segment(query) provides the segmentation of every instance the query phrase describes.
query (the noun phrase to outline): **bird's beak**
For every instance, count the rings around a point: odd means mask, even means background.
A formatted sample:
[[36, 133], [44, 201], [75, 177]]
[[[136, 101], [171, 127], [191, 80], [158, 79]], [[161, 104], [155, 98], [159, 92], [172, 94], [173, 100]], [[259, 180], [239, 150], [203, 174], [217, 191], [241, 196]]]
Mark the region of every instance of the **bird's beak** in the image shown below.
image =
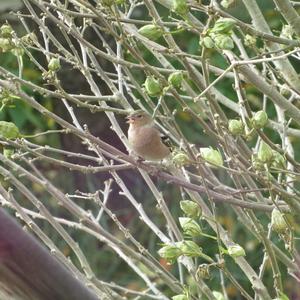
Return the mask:
[[130, 124], [134, 123], [134, 118], [130, 117], [132, 116], [127, 116], [126, 119], [127, 119], [126, 123]]

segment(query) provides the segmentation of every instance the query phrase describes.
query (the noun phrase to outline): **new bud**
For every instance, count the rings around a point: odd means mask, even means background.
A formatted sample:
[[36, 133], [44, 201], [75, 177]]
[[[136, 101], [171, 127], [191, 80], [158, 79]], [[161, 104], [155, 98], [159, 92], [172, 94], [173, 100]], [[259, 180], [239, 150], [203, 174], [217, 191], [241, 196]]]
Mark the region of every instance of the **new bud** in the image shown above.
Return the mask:
[[48, 64], [48, 69], [51, 71], [55, 72], [59, 70], [61, 66], [60, 64], [60, 60], [57, 58], [53, 58], [55, 57], [51, 58]]
[[200, 257], [203, 255], [202, 250], [195, 242], [188, 240], [180, 242], [179, 243], [179, 247], [183, 255], [190, 257]]
[[180, 225], [182, 228], [184, 233], [192, 237], [196, 237], [201, 235], [202, 233], [201, 227], [200, 226], [196, 221], [191, 218], [187, 217], [180, 217], [179, 220]]
[[13, 31], [12, 27], [8, 24], [3, 24], [0, 28], [0, 33], [1, 37], [6, 38], [11, 38], [12, 36]]
[[174, 245], [167, 245], [159, 249], [158, 253], [160, 256], [161, 257], [167, 260], [168, 262], [173, 263], [178, 257], [182, 255], [182, 251], [181, 250], [178, 246]]
[[285, 169], [286, 167], [286, 161], [285, 157], [278, 152], [274, 150], [272, 151], [273, 153], [273, 160], [271, 166], [272, 167], [278, 169]]
[[12, 148], [8, 148], [4, 147], [3, 150], [3, 155], [7, 158], [11, 158], [14, 153], [14, 149]]
[[173, 0], [172, 3], [172, 10], [176, 13], [183, 16], [187, 15], [188, 11], [188, 7], [187, 2], [186, 0]]
[[205, 47], [206, 48], [211, 49], [215, 47], [215, 44], [212, 38], [208, 36], [206, 36], [200, 40], [200, 45]]
[[163, 31], [162, 30], [159, 26], [153, 24], [149, 24], [142, 27], [138, 30], [138, 34], [139, 33], [145, 37], [151, 40], [156, 40], [162, 36], [163, 35]]
[[259, 111], [255, 113], [255, 114], [251, 120], [252, 126], [257, 129], [263, 128], [267, 125], [268, 121], [268, 116], [266, 112], [264, 111]]
[[190, 162], [190, 160], [188, 156], [185, 152], [181, 151], [176, 151], [172, 152], [172, 161], [176, 167], [182, 167], [189, 164]]
[[213, 27], [210, 31], [212, 33], [218, 33], [225, 34], [229, 34], [234, 27], [236, 23], [236, 21], [230, 18], [219, 18], [215, 23]]
[[242, 121], [243, 120], [237, 120], [231, 119], [233, 120], [229, 120], [228, 129], [231, 134], [235, 136], [238, 136], [243, 134], [244, 132], [244, 125]]
[[240, 245], [236, 244], [231, 246], [228, 248], [228, 253], [231, 257], [235, 258], [243, 256], [247, 256], [246, 255], [245, 251]]
[[232, 50], [234, 47], [234, 43], [231, 37], [227, 35], [223, 34], [218, 34], [213, 37], [213, 38], [215, 45], [217, 48], [225, 50]]
[[20, 133], [18, 127], [13, 123], [12, 122], [0, 121], [0, 136], [1, 136], [7, 139], [15, 139], [20, 136]]
[[257, 154], [257, 158], [263, 163], [268, 163], [272, 161], [273, 157], [273, 151], [271, 147], [263, 141], [260, 144], [260, 146]]
[[183, 75], [182, 71], [177, 71], [169, 75], [168, 79], [168, 83], [175, 88], [180, 88], [183, 80]]
[[202, 158], [206, 161], [216, 166], [223, 166], [223, 159], [221, 153], [217, 150], [214, 149], [210, 147], [203, 147], [205, 148], [200, 148], [200, 153]]
[[184, 212], [187, 217], [194, 218], [198, 218], [201, 216], [202, 212], [200, 207], [196, 202], [189, 200], [183, 200], [181, 201], [180, 202], [180, 207], [183, 212]]
[[12, 41], [11, 39], [7, 38], [0, 38], [0, 48], [1, 48], [3, 52], [7, 52], [13, 49], [15, 46]]
[[272, 229], [278, 233], [284, 233], [288, 228], [287, 224], [284, 218], [282, 213], [276, 208], [274, 208], [271, 215], [271, 223]]
[[162, 92], [162, 87], [159, 81], [152, 76], [148, 76], [144, 84], [146, 91], [150, 96], [159, 96]]

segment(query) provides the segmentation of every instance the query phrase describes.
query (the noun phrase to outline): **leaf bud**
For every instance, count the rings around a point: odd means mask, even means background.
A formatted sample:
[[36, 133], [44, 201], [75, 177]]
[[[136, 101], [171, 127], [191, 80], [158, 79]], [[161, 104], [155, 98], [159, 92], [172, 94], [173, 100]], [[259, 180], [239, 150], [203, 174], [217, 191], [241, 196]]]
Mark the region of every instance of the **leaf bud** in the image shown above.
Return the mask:
[[231, 257], [236, 258], [243, 256], [246, 256], [245, 250], [240, 245], [236, 244], [234, 245], [233, 245], [229, 247], [228, 248], [228, 253]]
[[201, 216], [202, 212], [200, 207], [196, 202], [189, 200], [183, 200], [181, 201], [180, 202], [180, 207], [183, 212], [184, 212], [187, 217], [194, 218], [198, 218]]
[[3, 149], [3, 155], [7, 158], [11, 158], [14, 153], [14, 149], [13, 148], [9, 148], [5, 147]]
[[13, 49], [15, 46], [11, 39], [7, 38], [0, 38], [0, 48], [1, 48], [3, 52], [7, 52]]
[[229, 34], [230, 32], [234, 27], [236, 23], [236, 21], [230, 18], [221, 18], [217, 20], [214, 25], [213, 28], [210, 29], [210, 32], [213, 33]]
[[190, 257], [200, 257], [203, 255], [202, 250], [194, 241], [186, 240], [178, 243], [182, 254], [183, 255]]
[[230, 36], [223, 34], [218, 34], [213, 37], [213, 38], [215, 45], [217, 48], [225, 50], [232, 50], [234, 48], [234, 44], [232, 38]]
[[222, 4], [220, 5], [226, 9], [230, 7], [235, 1], [236, 0], [222, 0], [220, 4]]
[[260, 171], [264, 170], [264, 166], [262, 162], [258, 159], [256, 154], [253, 154], [251, 158], [251, 162], [252, 166], [255, 170]]
[[255, 46], [256, 44], [256, 38], [254, 36], [247, 34], [246, 35], [244, 39], [244, 42], [246, 46], [251, 47]]
[[168, 83], [175, 88], [180, 88], [183, 80], [183, 75], [182, 71], [177, 71], [169, 75], [168, 79]]
[[228, 129], [231, 134], [235, 136], [242, 135], [244, 132], [244, 125], [242, 121], [243, 120], [237, 120], [231, 119], [230, 121], [229, 119]]
[[200, 45], [205, 47], [206, 48], [211, 49], [215, 47], [215, 44], [212, 38], [208, 36], [206, 36], [201, 39], [200, 40]]
[[200, 226], [196, 221], [191, 218], [187, 217], [180, 217], [179, 220], [180, 225], [182, 228], [184, 233], [192, 237], [196, 237], [202, 234], [202, 231]]
[[188, 156], [185, 152], [181, 151], [173, 151], [172, 154], [172, 161], [174, 164], [174, 165], [178, 167], [182, 167], [189, 164], [190, 162], [190, 160]]
[[286, 161], [285, 157], [278, 152], [274, 150], [272, 150], [273, 154], [273, 160], [271, 166], [272, 167], [278, 169], [285, 169], [286, 167]]
[[288, 231], [288, 226], [284, 218], [282, 213], [276, 208], [275, 207], [272, 211], [271, 218], [271, 226], [273, 230], [280, 234], [286, 232], [287, 229]]
[[273, 152], [271, 147], [263, 141], [260, 144], [259, 149], [257, 154], [257, 158], [263, 163], [270, 163], [272, 161], [273, 157]]
[[223, 159], [221, 153], [220, 154], [219, 150], [216, 150], [210, 147], [202, 147], [204, 148], [200, 148], [200, 153], [202, 158], [209, 163], [216, 166], [223, 166]]
[[48, 64], [48, 69], [51, 71], [55, 72], [59, 70], [61, 66], [60, 64], [60, 60], [58, 58], [52, 57], [54, 58], [51, 58]]
[[252, 126], [257, 129], [263, 128], [267, 125], [268, 121], [268, 116], [266, 112], [261, 110], [261, 111], [256, 112], [252, 118], [251, 121]]
[[0, 33], [1, 37], [6, 38], [11, 38], [12, 36], [13, 30], [11, 26], [10, 25], [6, 23], [7, 24], [3, 24], [0, 28]]
[[138, 30], [138, 33], [147, 38], [151, 40], [156, 40], [162, 36], [163, 34], [163, 30], [158, 26], [154, 24], [147, 24], [149, 25], [145, 25]]
[[172, 3], [172, 11], [173, 11], [178, 14], [183, 16], [187, 15], [188, 11], [188, 7], [187, 2], [186, 0], [173, 0]]
[[159, 256], [167, 260], [168, 262], [173, 263], [178, 257], [182, 255], [182, 251], [181, 250], [178, 246], [174, 245], [167, 245], [165, 246], [164, 246], [158, 250], [158, 254], [161, 255]]
[[159, 81], [152, 76], [148, 76], [145, 81], [144, 84], [146, 91], [150, 96], [159, 96], [162, 92], [162, 87]]
[[12, 122], [0, 121], [0, 136], [1, 136], [7, 139], [14, 139], [20, 136], [20, 133], [18, 127], [13, 123]]

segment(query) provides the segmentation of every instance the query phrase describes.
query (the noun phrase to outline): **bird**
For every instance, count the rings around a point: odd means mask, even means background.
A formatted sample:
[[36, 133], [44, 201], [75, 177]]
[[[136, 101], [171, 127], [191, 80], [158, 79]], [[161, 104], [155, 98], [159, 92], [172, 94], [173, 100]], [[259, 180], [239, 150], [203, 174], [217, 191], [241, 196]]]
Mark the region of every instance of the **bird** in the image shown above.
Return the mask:
[[139, 157], [146, 160], [155, 161], [160, 161], [168, 157], [171, 153], [171, 149], [164, 143], [159, 130], [156, 127], [153, 118], [146, 112], [142, 110], [136, 110], [126, 117], [128, 124], [129, 122], [128, 134], [128, 138], [130, 150]]

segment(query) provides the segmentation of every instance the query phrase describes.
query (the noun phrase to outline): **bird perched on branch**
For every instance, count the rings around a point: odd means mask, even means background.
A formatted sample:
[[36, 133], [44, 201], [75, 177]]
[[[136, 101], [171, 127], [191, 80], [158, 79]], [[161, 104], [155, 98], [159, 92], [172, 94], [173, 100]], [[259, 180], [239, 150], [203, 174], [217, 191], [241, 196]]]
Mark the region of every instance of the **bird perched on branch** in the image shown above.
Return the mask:
[[171, 152], [170, 148], [164, 143], [159, 130], [156, 127], [154, 122], [152, 118], [149, 114], [142, 110], [137, 110], [129, 115], [127, 118], [127, 123], [129, 123], [128, 138], [131, 150], [137, 155], [144, 159], [149, 160], [161, 160], [167, 157]]

